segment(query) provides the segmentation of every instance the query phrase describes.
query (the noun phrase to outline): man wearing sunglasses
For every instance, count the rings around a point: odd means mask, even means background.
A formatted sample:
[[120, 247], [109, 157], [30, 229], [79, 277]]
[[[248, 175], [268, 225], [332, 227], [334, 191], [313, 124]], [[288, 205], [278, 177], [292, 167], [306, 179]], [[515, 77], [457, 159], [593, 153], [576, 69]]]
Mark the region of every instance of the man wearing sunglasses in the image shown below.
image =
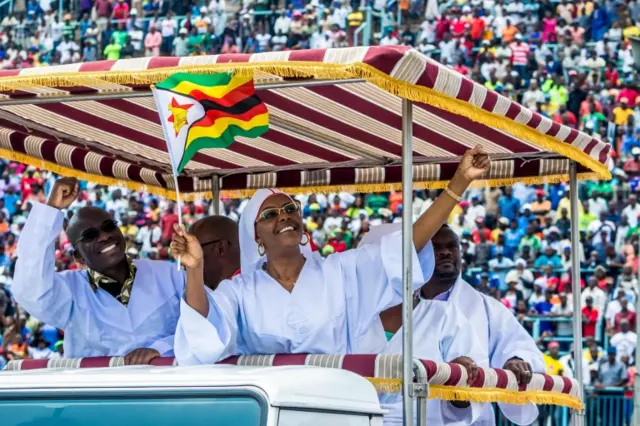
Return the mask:
[[192, 225], [190, 231], [197, 239], [203, 250], [204, 281], [206, 286], [213, 290], [215, 290], [220, 282], [233, 276], [240, 268], [240, 252], [238, 226], [234, 221], [227, 217], [223, 216], [208, 216], [198, 221]]
[[120, 229], [109, 213], [96, 207], [82, 207], [71, 217], [66, 231], [75, 251], [77, 260], [87, 266], [86, 270], [55, 272], [55, 242], [63, 226], [64, 214], [61, 210], [68, 208], [78, 194], [78, 181], [73, 178], [61, 178], [56, 181], [46, 204], [34, 203], [18, 244], [18, 256], [12, 289], [15, 298], [30, 314], [48, 324], [65, 331], [65, 356], [70, 358], [100, 356], [125, 356], [125, 364], [147, 364], [155, 357], [173, 355], [173, 341], [179, 313], [179, 304], [185, 281], [183, 271], [178, 271], [174, 263], [148, 260], [133, 260], [125, 254], [126, 244]]

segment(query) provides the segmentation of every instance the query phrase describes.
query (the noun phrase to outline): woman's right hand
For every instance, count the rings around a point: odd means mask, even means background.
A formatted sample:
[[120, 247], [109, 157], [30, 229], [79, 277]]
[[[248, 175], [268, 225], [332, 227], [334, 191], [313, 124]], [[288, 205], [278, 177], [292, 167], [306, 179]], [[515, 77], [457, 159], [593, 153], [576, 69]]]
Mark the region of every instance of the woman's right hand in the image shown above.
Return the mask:
[[489, 156], [480, 144], [475, 147], [465, 152], [458, 166], [456, 173], [463, 177], [468, 183], [481, 178], [489, 168], [490, 164]]
[[179, 259], [180, 263], [188, 269], [193, 269], [202, 267], [203, 255], [202, 247], [196, 237], [186, 232], [186, 231], [183, 225], [174, 224], [174, 233], [172, 241], [170, 245], [171, 253], [174, 258]]

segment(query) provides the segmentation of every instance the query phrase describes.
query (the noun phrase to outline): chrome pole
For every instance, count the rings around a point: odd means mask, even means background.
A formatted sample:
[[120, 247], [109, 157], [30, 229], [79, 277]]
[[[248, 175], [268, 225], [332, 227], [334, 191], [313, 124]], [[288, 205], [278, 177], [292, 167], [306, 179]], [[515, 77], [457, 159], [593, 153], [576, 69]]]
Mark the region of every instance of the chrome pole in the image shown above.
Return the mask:
[[212, 191], [213, 195], [212, 199], [214, 204], [213, 209], [215, 215], [220, 215], [220, 178], [218, 175], [214, 175], [211, 177], [212, 183]]
[[403, 178], [403, 208], [402, 221], [403, 243], [402, 247], [403, 289], [403, 302], [402, 306], [403, 322], [402, 326], [403, 332], [403, 426], [409, 426], [413, 425], [413, 373], [412, 334], [413, 293], [412, 284], [412, 254], [413, 250], [412, 229], [413, 224], [412, 211], [413, 194], [412, 153], [412, 101], [403, 98], [402, 105], [402, 140], [403, 168], [402, 172]]
[[[579, 221], [578, 198], [577, 171], [577, 163], [571, 160], [570, 167], [570, 199], [571, 221], [571, 273], [573, 297], [573, 341], [574, 348], [573, 353], [573, 357], [575, 369], [575, 377], [580, 387], [583, 388], [582, 349], [582, 316], [581, 312], [580, 259], [579, 252], [580, 248], [579, 237]], [[573, 416], [572, 424], [575, 426], [584, 426], [584, 411], [573, 410]]]
[[[634, 391], [633, 395], [634, 401], [634, 408], [632, 418], [632, 426], [640, 426], [640, 375], [637, 369], [636, 371], [636, 376], [634, 379]], [[635, 365], [638, 366], [638, 357], [640, 357], [640, 342], [637, 340], [636, 345], [635, 355], [634, 357]], [[636, 288], [636, 312], [640, 312], [640, 298], [639, 294], [640, 288]], [[636, 321], [636, 334], [640, 333], [640, 321]], [[640, 268], [638, 268], [638, 281], [640, 284]], [[637, 251], [636, 256], [640, 255]], [[640, 245], [638, 250], [640, 253]]]

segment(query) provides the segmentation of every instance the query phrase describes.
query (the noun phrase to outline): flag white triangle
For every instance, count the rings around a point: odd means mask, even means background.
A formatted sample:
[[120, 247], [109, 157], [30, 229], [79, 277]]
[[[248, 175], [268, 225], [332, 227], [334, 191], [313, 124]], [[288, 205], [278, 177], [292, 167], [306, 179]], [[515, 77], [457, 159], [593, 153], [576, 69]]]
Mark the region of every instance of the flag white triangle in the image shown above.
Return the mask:
[[153, 92], [157, 110], [162, 126], [165, 139], [170, 157], [174, 175], [178, 175], [178, 169], [184, 153], [189, 130], [192, 124], [204, 117], [205, 113], [203, 106], [198, 102], [192, 98], [185, 96], [166, 90], [154, 88]]

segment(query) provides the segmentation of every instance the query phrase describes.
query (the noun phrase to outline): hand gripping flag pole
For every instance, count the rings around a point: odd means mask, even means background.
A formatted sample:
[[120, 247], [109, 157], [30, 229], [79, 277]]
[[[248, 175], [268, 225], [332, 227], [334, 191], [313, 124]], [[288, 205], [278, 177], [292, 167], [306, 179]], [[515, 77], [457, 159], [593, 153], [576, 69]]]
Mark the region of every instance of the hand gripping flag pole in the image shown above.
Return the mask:
[[257, 96], [252, 76], [242, 76], [229, 73], [200, 74], [176, 73], [151, 88], [153, 93], [163, 130], [171, 163], [176, 193], [176, 199], [179, 210], [179, 224], [182, 225], [182, 208], [177, 177], [199, 150], [207, 148], [226, 148], [234, 142], [236, 135], [248, 138], [257, 138], [268, 131], [269, 117], [267, 107]]

